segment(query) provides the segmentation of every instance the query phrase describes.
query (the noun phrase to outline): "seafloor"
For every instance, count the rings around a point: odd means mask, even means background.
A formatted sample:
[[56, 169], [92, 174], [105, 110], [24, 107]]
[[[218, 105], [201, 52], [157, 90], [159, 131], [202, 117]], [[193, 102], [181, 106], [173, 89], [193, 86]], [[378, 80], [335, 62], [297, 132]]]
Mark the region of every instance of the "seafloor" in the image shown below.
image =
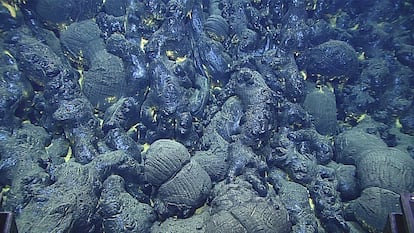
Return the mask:
[[414, 3], [408, 0], [148, 0], [0, 0], [0, 209], [14, 214], [18, 231], [32, 233], [57, 232], [170, 232], [175, 233], [202, 232], [259, 232], [297, 233], [382, 232], [390, 212], [401, 212], [400, 193], [414, 193]]

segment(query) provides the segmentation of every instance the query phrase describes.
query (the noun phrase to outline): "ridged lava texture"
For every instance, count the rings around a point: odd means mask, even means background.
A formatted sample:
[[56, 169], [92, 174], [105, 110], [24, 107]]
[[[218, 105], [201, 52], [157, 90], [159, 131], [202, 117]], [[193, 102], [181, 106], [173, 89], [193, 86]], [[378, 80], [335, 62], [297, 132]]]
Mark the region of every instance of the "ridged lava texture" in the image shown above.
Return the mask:
[[153, 185], [158, 187], [162, 184], [166, 182], [170, 179], [182, 169], [182, 167], [190, 161], [190, 155], [185, 147], [181, 144], [177, 142], [170, 140], [165, 139], [161, 139], [154, 142], [148, 150], [146, 157], [145, 164], [145, 175], [148, 182]]
[[313, 116], [316, 129], [318, 132], [324, 135], [331, 135], [335, 134], [337, 128], [336, 115], [337, 110], [336, 105], [335, 94], [327, 88], [323, 88], [321, 89], [315, 90], [308, 94], [305, 99], [304, 104], [305, 109]]
[[197, 207], [205, 201], [211, 188], [211, 181], [209, 176], [196, 161], [192, 161], [184, 166], [172, 179], [161, 185], [160, 189], [159, 187], [157, 198], [161, 200], [168, 206], [176, 207], [181, 208], [184, 206], [188, 208]]
[[397, 193], [408, 192], [414, 191], [414, 160], [407, 154], [397, 149], [391, 148], [379, 148], [377, 149], [373, 149], [365, 152], [360, 161], [357, 167], [357, 172], [362, 190], [363, 189], [369, 187], [379, 187], [393, 191]]

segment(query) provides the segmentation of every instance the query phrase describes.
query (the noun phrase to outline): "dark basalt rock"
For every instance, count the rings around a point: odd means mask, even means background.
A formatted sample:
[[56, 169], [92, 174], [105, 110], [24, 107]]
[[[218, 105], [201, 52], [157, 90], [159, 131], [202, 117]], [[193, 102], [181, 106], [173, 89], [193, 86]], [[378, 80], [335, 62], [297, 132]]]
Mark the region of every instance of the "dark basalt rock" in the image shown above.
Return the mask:
[[189, 217], [195, 210], [197, 208], [203, 205], [209, 195], [211, 187], [211, 181], [209, 176], [197, 162], [192, 161], [182, 167], [182, 169], [169, 180], [162, 184], [157, 191], [157, 194], [155, 204], [155, 209], [161, 219], [172, 216], [177, 214], [180, 217]]
[[206, 69], [207, 69], [208, 75], [212, 77], [214, 82], [216, 82], [220, 84], [224, 84], [228, 82], [231, 60], [230, 56], [226, 53], [222, 44], [216, 41], [209, 39], [204, 39], [204, 41], [198, 46], [198, 50], [200, 58], [200, 62], [205, 65]]
[[347, 164], [352, 164], [356, 165], [357, 161], [361, 158], [361, 156], [364, 151], [368, 151], [372, 149], [385, 148], [386, 144], [379, 138], [374, 135], [365, 132], [357, 129], [346, 131], [337, 136], [335, 143], [335, 147], [337, 152], [335, 160], [342, 163]]
[[139, 162], [141, 162], [141, 150], [138, 146], [136, 142], [123, 131], [122, 129], [116, 128], [117, 129], [112, 129], [106, 134], [105, 139], [106, 142], [109, 147], [114, 150], [121, 150], [125, 152], [128, 156], [130, 156]]
[[405, 113], [404, 114], [400, 120], [402, 127], [403, 132], [406, 133], [411, 134], [409, 135], [414, 135], [414, 111], [412, 106], [409, 110]]
[[234, 87], [234, 91], [241, 101], [245, 112], [243, 118], [244, 123], [241, 127], [241, 136], [244, 143], [250, 146], [257, 146], [261, 144], [261, 141], [265, 141], [269, 138], [271, 130], [276, 126], [275, 115], [277, 103], [276, 94], [267, 86], [260, 73], [246, 68], [240, 70], [240, 72], [234, 74], [227, 87]]
[[16, 114], [19, 106], [25, 106], [25, 102], [33, 97], [33, 89], [29, 82], [17, 68], [16, 60], [8, 54], [3, 54], [0, 58], [2, 64], [3, 64], [0, 68], [0, 72], [2, 75], [3, 80], [0, 84], [0, 125], [6, 127], [10, 127], [15, 126], [15, 123], [17, 123]]
[[117, 128], [121, 128], [126, 131], [130, 129], [133, 125], [137, 123], [140, 107], [138, 102], [134, 98], [130, 97], [120, 98], [117, 102], [112, 105], [106, 110], [104, 115], [102, 128], [105, 133], [111, 129]]
[[[91, 65], [96, 53], [104, 49], [105, 45], [103, 39], [99, 36], [101, 35], [101, 31], [96, 23], [92, 20], [83, 20], [85, 21], [76, 22], [69, 25], [65, 30], [61, 32], [61, 41], [63, 48], [68, 51], [70, 56], [75, 63], [75, 67], [80, 66], [84, 66], [87, 70]], [[76, 64], [76, 62], [80, 62], [80, 64]]]
[[27, 123], [23, 123], [21, 127], [15, 130], [13, 134], [7, 131], [3, 130], [0, 131], [1, 138], [0, 149], [0, 184], [14, 187], [10, 191], [10, 197], [4, 199], [2, 203], [2, 208], [18, 213], [22, 213], [22, 207], [28, 204], [30, 200], [27, 192], [31, 190], [40, 190], [51, 184], [51, 177], [43, 172], [43, 168], [37, 165], [39, 160], [46, 157], [45, 147], [50, 143], [50, 137], [42, 127]]
[[91, 105], [86, 99], [82, 98], [75, 98], [77, 99], [69, 100], [64, 100], [59, 103], [59, 107], [58, 108], [53, 114], [53, 118], [57, 120], [58, 121], [64, 121], [69, 124], [75, 124], [88, 118], [93, 109]]
[[399, 62], [400, 62], [404, 65], [408, 66], [413, 69], [414, 67], [414, 46], [412, 45], [403, 45], [396, 51], [396, 55]]
[[[87, 165], [82, 165], [75, 162], [68, 162], [56, 167], [51, 168], [48, 172], [30, 169], [33, 173], [20, 174], [24, 177], [24, 182], [22, 182], [21, 191], [25, 190], [25, 211], [18, 211], [20, 214], [17, 223], [21, 229], [26, 229], [33, 232], [39, 232], [62, 231], [73, 230], [80, 231], [96, 229], [92, 220], [98, 203], [98, 198], [97, 194], [104, 180], [111, 174], [128, 175], [131, 179], [142, 180], [142, 167], [137, 164], [134, 160], [121, 152], [118, 151], [104, 154]], [[21, 209], [23, 202], [14, 203], [16, 210]], [[50, 224], [42, 224], [42, 220], [47, 220]], [[50, 206], [48, 208], [39, 208], [44, 205]], [[28, 170], [27, 168], [19, 167], [24, 170]], [[76, 227], [71, 224], [76, 222]], [[53, 182], [49, 182], [52, 177]], [[10, 200], [12, 204], [14, 200]]]
[[38, 86], [43, 87], [49, 82], [53, 80], [53, 78], [62, 73], [65, 67], [60, 58], [54, 52], [50, 47], [43, 44], [38, 41], [34, 38], [29, 36], [22, 33], [18, 33], [11, 37], [9, 42], [14, 56], [25, 74], [32, 83]]
[[305, 99], [303, 104], [305, 109], [312, 115], [316, 129], [320, 133], [324, 135], [332, 135], [336, 134], [338, 126], [337, 125], [337, 109], [336, 104], [335, 95], [332, 91], [327, 88], [322, 88], [320, 89], [316, 89], [306, 95]]
[[104, 2], [104, 6], [105, 12], [109, 14], [117, 17], [122, 16], [124, 16], [126, 13], [128, 1], [126, 0], [108, 0]]
[[209, 16], [204, 24], [204, 30], [205, 30], [207, 35], [208, 35], [213, 39], [217, 40], [218, 41], [222, 41], [228, 36], [229, 30], [229, 26], [225, 19], [220, 15], [213, 15]]
[[345, 42], [336, 40], [331, 40], [310, 49], [303, 54], [299, 60], [299, 64], [311, 75], [338, 76], [346, 76], [353, 80], [357, 80], [359, 72], [357, 54], [352, 46]]
[[281, 201], [283, 202], [289, 214], [289, 218], [292, 224], [292, 230], [304, 230], [304, 228], [306, 232], [317, 232], [317, 222], [316, 217], [312, 214], [313, 210], [310, 204], [309, 194], [307, 189], [303, 186], [297, 183], [288, 181], [284, 179], [281, 175], [285, 175], [279, 171], [273, 170], [269, 174], [269, 182], [272, 183], [274, 188], [280, 196]]
[[360, 190], [360, 188], [358, 184], [356, 167], [352, 165], [340, 165], [336, 170], [336, 176], [338, 180], [338, 190], [343, 201], [344, 200], [352, 200], [359, 196]]
[[96, 19], [96, 23], [97, 23], [102, 33], [103, 38], [105, 39], [109, 38], [112, 34], [125, 34], [125, 25], [126, 25], [124, 16], [117, 17], [103, 13], [102, 12], [97, 15]]
[[156, 188], [156, 193], [155, 210], [160, 218], [164, 219], [173, 215], [177, 215], [180, 217], [187, 217], [194, 212], [194, 210], [202, 205], [206, 199], [211, 189], [211, 179], [205, 170], [195, 161], [190, 161], [190, 156], [186, 148], [180, 143], [169, 140], [162, 139], [153, 143], [146, 154], [145, 165], [145, 176], [147, 181]]
[[302, 129], [304, 130], [299, 130], [288, 134], [288, 138], [294, 142], [298, 151], [303, 154], [306, 154], [314, 160], [315, 159], [318, 164], [326, 165], [332, 160], [334, 155], [334, 151], [329, 140], [324, 137], [314, 130], [308, 130]]
[[150, 232], [149, 230], [156, 217], [154, 212], [151, 206], [139, 202], [124, 189], [125, 183], [124, 179], [120, 176], [116, 175], [110, 175], [103, 183], [103, 189], [99, 201], [97, 212], [102, 218], [102, 231], [115, 232]]
[[241, 124], [242, 124], [241, 120], [243, 116], [243, 108], [240, 100], [236, 97], [231, 97], [223, 104], [221, 113], [216, 114], [224, 116], [217, 121], [216, 130], [220, 136], [228, 142], [234, 141], [234, 135], [241, 133]]
[[195, 161], [207, 172], [210, 177], [212, 182], [218, 182], [223, 180], [227, 177], [229, 165], [227, 157], [216, 155], [209, 151], [196, 151], [195, 154], [191, 159]]
[[389, 213], [396, 211], [400, 211], [401, 209], [399, 202], [399, 195], [391, 191], [377, 187], [373, 187], [364, 189], [360, 197], [350, 203], [349, 207], [347, 208], [347, 212], [352, 212], [357, 221], [364, 227], [371, 230], [371, 231], [380, 232], [384, 229], [386, 223], [387, 222], [383, 220], [386, 219]]
[[289, 221], [287, 212], [280, 200], [269, 197], [259, 197], [249, 189], [249, 184], [238, 179], [237, 182], [232, 185], [226, 185], [223, 183], [216, 185], [213, 195], [212, 204], [211, 216], [206, 223], [206, 232], [229, 232], [233, 231], [242, 232], [255, 232], [259, 231], [264, 232], [290, 232], [291, 225]]
[[11, 11], [8, 10], [6, 6], [8, 6], [2, 4], [0, 7], [0, 28], [2, 31], [7, 30], [11, 30], [9, 29], [20, 27], [23, 22], [22, 16], [19, 11], [18, 13], [17, 11], [16, 15], [12, 15]]
[[104, 110], [115, 102], [124, 95], [124, 92], [126, 85], [124, 65], [121, 59], [103, 50], [95, 54], [95, 57], [89, 70], [84, 72], [84, 77], [82, 85], [82, 91], [94, 107]]
[[387, 214], [398, 207], [398, 192], [414, 192], [413, 148], [410, 134], [414, 134], [413, 87], [413, 9], [407, 1], [273, 0], [242, 1], [148, 0], [135, 1], [119, 0], [46, 0], [26, 1], [8, 0], [0, 3], [0, 172], [1, 210], [14, 211], [20, 232], [29, 232], [329, 232], [381, 232]]
[[182, 167], [190, 161], [190, 155], [185, 147], [179, 143], [175, 142], [171, 140], [167, 140], [161, 139], [151, 144], [150, 148], [145, 156], [144, 165], [145, 163], [145, 172], [146, 180], [152, 185], [158, 187], [170, 179], [182, 169]]
[[76, 0], [68, 0], [70, 1], [62, 0], [41, 0], [37, 1], [35, 6], [36, 12], [42, 20], [52, 23], [58, 24], [59, 23], [64, 23], [92, 18], [98, 11], [101, 5], [102, 5], [102, 1], [96, 0], [88, 0], [84, 1]]
[[385, 147], [387, 148], [378, 148], [363, 151], [357, 165], [357, 172], [361, 189], [364, 189], [370, 187], [378, 187], [390, 190], [399, 193], [410, 192], [414, 190], [414, 160], [406, 153], [397, 149]]

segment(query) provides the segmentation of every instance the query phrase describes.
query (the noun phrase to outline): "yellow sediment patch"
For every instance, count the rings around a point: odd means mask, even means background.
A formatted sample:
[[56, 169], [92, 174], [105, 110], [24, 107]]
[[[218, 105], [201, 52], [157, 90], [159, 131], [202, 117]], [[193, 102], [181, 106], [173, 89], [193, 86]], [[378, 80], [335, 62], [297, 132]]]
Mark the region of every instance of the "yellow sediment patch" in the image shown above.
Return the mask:
[[72, 157], [72, 149], [69, 145], [68, 150], [66, 156], [64, 157], [64, 161], [66, 162], [70, 162], [69, 161]]
[[2, 6], [6, 8], [9, 12], [12, 17], [15, 18], [16, 18], [17, 14], [16, 13], [16, 6], [13, 6], [8, 3], [4, 1], [1, 1]]

